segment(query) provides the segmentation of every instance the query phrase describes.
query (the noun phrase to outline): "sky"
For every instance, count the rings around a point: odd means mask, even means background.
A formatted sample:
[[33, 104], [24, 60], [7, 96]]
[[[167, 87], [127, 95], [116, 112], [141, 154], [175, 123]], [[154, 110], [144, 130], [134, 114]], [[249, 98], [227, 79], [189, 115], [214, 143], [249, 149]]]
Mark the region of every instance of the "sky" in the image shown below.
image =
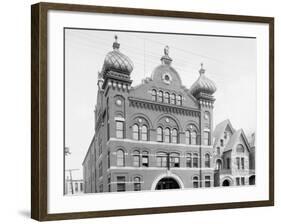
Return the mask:
[[82, 163], [94, 134], [95, 121], [94, 114], [97, 92], [97, 80], [98, 72], [101, 71], [104, 59], [107, 53], [111, 51], [115, 35], [117, 35], [120, 46], [120, 51], [129, 57], [134, 62], [134, 69], [131, 74], [132, 86], [140, 84], [142, 79], [150, 76], [154, 68], [160, 64], [160, 59], [164, 53], [164, 46], [169, 45], [169, 55], [173, 60], [172, 65], [180, 75], [183, 85], [189, 88], [197, 79], [199, 75], [200, 64], [203, 63], [206, 70], [205, 75], [216, 83], [217, 89], [214, 95], [216, 100], [214, 104], [214, 125], [228, 118], [235, 129], [243, 128], [247, 136], [256, 131], [256, 66], [256, 38], [221, 37], [193, 35], [187, 34], [163, 34], [136, 32], [107, 31], [95, 30], [65, 29], [65, 146], [69, 147], [71, 154], [66, 157], [65, 161], [66, 169], [80, 169], [73, 172], [73, 178], [81, 178], [83, 171]]

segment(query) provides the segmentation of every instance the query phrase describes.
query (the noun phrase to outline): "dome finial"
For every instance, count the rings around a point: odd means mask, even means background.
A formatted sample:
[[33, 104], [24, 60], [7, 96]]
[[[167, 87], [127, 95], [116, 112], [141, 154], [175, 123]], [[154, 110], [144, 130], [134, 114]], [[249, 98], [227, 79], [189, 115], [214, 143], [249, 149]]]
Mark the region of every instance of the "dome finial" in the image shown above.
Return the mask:
[[200, 65], [201, 67], [199, 71], [200, 76], [201, 75], [205, 73], [205, 69], [203, 68], [203, 64], [202, 61]]
[[169, 53], [169, 47], [167, 44], [164, 49], [164, 54], [161, 58], [162, 64], [169, 65], [171, 64], [172, 60], [172, 58], [170, 58]]
[[115, 40], [113, 44], [113, 48], [114, 50], [118, 50], [120, 46], [120, 44], [118, 42], [118, 37], [116, 34], [114, 37]]
[[164, 49], [164, 52], [165, 56], [169, 56], [169, 46], [167, 44]]

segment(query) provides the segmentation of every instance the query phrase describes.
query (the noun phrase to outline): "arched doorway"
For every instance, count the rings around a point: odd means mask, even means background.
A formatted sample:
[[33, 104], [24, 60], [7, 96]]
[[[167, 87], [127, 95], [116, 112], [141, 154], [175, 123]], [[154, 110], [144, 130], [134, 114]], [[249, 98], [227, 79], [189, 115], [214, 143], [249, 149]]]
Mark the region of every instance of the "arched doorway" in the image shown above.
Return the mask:
[[222, 186], [230, 186], [230, 181], [226, 179], [226, 180], [223, 181]]
[[249, 185], [255, 185], [255, 175], [253, 175], [249, 177]]
[[165, 177], [161, 179], [157, 184], [155, 189], [158, 190], [174, 189], [179, 189], [180, 187], [178, 183], [174, 178], [169, 177]]

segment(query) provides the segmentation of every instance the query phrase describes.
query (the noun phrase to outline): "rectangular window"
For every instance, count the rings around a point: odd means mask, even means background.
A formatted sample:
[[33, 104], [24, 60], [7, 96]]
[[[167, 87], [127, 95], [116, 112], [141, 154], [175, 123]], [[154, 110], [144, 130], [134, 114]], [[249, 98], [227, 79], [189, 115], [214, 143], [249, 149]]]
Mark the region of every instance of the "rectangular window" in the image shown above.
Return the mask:
[[241, 167], [244, 171], [245, 167], [245, 159], [243, 158], [241, 158]]
[[245, 185], [245, 177], [241, 177], [241, 185]]
[[126, 191], [125, 178], [125, 176], [117, 176], [117, 192], [119, 192]]
[[82, 193], [83, 191], [83, 183], [80, 183], [80, 189]]
[[142, 155], [142, 166], [146, 167], [150, 166], [148, 164], [148, 155]]
[[189, 168], [193, 167], [192, 166], [192, 159], [191, 154], [188, 154], [186, 158], [186, 166]]
[[227, 158], [226, 161], [226, 169], [230, 169], [231, 165], [230, 167], [230, 158]]
[[240, 158], [238, 157], [237, 156], [236, 161], [237, 169], [240, 169]]
[[238, 176], [236, 179], [236, 185], [239, 186], [240, 186], [240, 178]]
[[205, 187], [211, 187], [211, 177], [209, 176], [205, 176]]
[[124, 122], [122, 121], [116, 121], [116, 138], [124, 138]]
[[165, 156], [158, 156], [157, 159], [157, 166], [160, 167], [167, 167], [167, 157]]
[[111, 192], [111, 179], [112, 178], [108, 177], [108, 192]]
[[138, 167], [140, 166], [140, 155], [133, 155], [133, 166]]
[[194, 156], [193, 159], [193, 166], [194, 168], [198, 168], [198, 156]]
[[170, 157], [170, 167], [180, 167], [180, 164], [179, 157]]
[[78, 183], [75, 183], [75, 192], [78, 192]]
[[100, 162], [99, 167], [99, 177], [103, 176], [102, 175], [102, 162]]
[[209, 145], [210, 144], [210, 140], [208, 139], [210, 139], [210, 135], [208, 131], [204, 131], [203, 134], [203, 144], [205, 145]]
[[110, 153], [109, 151], [107, 155], [108, 165], [108, 170], [110, 167]]

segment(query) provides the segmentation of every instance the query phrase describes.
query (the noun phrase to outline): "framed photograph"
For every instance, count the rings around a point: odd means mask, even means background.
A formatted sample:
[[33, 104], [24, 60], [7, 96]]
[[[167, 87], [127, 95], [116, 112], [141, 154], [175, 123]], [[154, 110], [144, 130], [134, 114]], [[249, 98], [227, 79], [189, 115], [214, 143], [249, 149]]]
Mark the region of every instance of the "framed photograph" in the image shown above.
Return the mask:
[[53, 220], [176, 212], [266, 206], [274, 206], [274, 18], [266, 17], [214, 14], [189, 12], [48, 3], [39, 3], [32, 6], [31, 93], [32, 101], [32, 190], [32, 218], [40, 221]]

